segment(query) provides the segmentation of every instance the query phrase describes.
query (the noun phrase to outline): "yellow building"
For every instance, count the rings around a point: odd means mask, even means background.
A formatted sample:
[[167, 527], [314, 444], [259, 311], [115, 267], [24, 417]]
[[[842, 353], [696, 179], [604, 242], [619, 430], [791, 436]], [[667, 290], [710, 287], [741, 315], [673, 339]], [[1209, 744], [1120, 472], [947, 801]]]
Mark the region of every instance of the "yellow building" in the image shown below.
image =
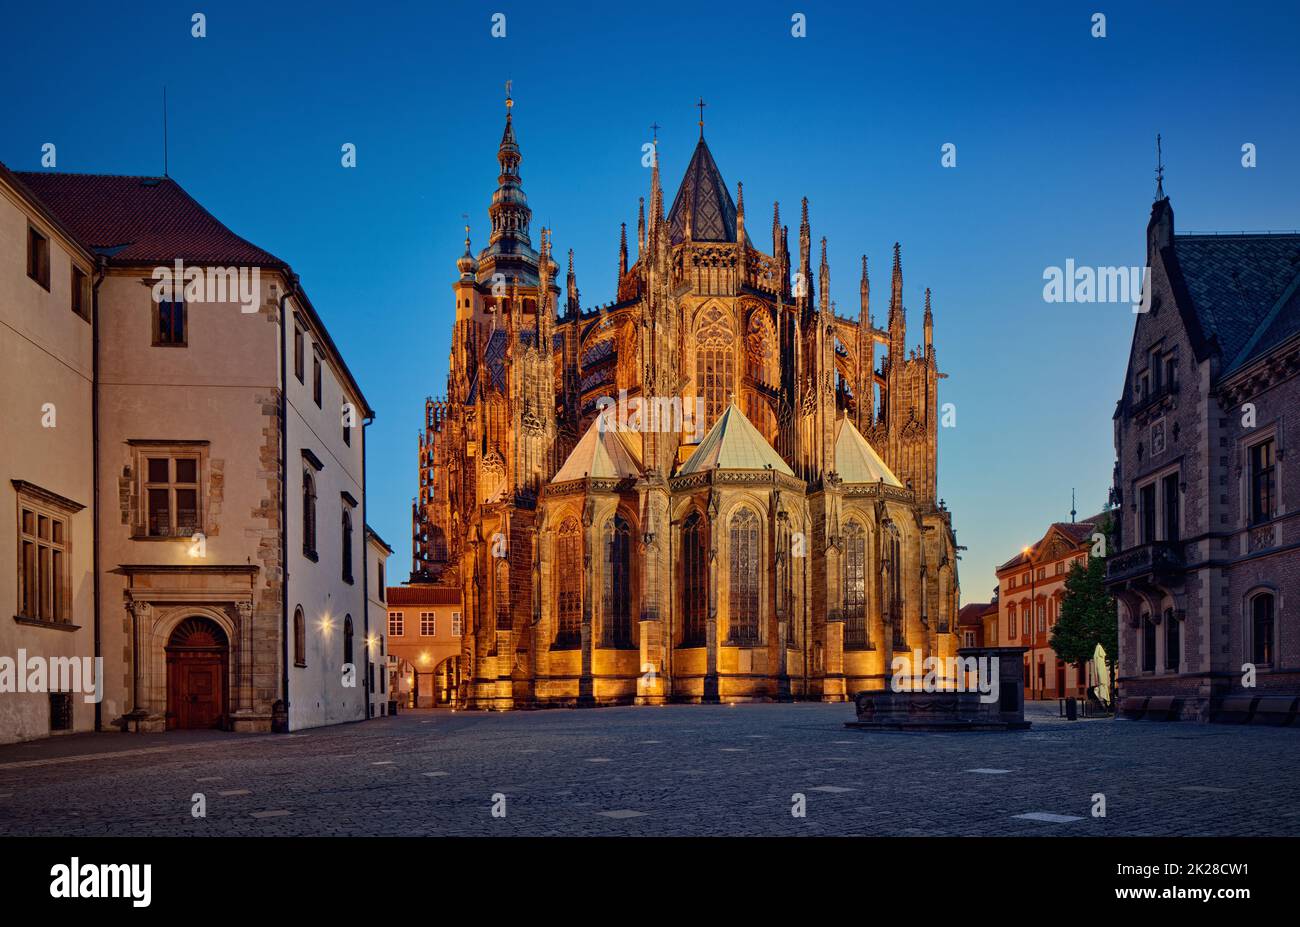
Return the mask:
[[387, 588], [387, 627], [388, 669], [391, 698], [398, 702], [399, 707], [428, 707], [453, 704], [461, 679], [461, 644], [463, 629], [460, 590], [452, 587], [426, 584], [413, 584]]

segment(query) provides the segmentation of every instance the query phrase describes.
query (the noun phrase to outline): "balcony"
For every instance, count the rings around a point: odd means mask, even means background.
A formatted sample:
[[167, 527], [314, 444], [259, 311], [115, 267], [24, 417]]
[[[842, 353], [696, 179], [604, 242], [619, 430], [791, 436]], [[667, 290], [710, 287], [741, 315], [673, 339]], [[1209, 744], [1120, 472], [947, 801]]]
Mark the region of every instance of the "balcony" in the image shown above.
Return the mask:
[[1133, 399], [1130, 405], [1130, 414], [1135, 416], [1162, 403], [1167, 398], [1176, 397], [1179, 391], [1179, 381], [1169, 381], [1165, 380], [1157, 387], [1148, 391], [1146, 395]]
[[1110, 557], [1107, 562], [1106, 584], [1112, 586], [1135, 580], [1150, 580], [1157, 583], [1163, 583], [1179, 577], [1185, 568], [1181, 543], [1162, 541], [1131, 548]]

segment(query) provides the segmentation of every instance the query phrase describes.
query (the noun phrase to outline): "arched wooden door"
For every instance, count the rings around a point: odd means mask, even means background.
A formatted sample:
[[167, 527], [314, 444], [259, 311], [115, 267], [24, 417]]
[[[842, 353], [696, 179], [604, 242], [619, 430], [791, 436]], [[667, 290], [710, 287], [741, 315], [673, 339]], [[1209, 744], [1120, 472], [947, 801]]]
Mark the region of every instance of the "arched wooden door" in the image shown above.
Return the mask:
[[226, 727], [229, 645], [225, 633], [216, 623], [204, 617], [195, 616], [183, 620], [173, 632], [166, 648], [168, 701], [166, 719], [166, 729], [191, 729], [222, 728]]

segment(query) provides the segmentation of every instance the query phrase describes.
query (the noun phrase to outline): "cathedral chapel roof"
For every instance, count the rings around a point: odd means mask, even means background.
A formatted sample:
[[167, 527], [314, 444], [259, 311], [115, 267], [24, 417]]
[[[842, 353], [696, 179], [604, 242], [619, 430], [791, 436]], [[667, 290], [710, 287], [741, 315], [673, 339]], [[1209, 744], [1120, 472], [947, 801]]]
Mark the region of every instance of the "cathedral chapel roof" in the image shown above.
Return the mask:
[[586, 478], [638, 478], [643, 474], [636, 454], [613, 422], [598, 415], [552, 479], [553, 484]]
[[679, 475], [719, 469], [771, 469], [793, 476], [792, 470], [733, 402], [726, 409], [679, 471]]
[[835, 472], [846, 483], [874, 483], [882, 481], [886, 484], [901, 488], [903, 484], [884, 462], [867, 440], [848, 418], [842, 418], [837, 426], [834, 450]]

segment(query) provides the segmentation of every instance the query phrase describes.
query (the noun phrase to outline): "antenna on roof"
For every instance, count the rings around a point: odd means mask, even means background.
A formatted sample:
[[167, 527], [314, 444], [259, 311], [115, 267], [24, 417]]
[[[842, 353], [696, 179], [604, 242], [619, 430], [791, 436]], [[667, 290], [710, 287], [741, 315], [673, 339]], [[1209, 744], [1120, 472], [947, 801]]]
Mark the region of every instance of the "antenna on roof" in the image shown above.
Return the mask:
[[1077, 514], [1076, 509], [1075, 493], [1075, 489], [1072, 487], [1072, 507], [1070, 512], [1071, 516], [1071, 524], [1075, 523]]
[[168, 136], [167, 113], [167, 91], [165, 83], [163, 89], [163, 143], [164, 165], [163, 177], [168, 177]]

